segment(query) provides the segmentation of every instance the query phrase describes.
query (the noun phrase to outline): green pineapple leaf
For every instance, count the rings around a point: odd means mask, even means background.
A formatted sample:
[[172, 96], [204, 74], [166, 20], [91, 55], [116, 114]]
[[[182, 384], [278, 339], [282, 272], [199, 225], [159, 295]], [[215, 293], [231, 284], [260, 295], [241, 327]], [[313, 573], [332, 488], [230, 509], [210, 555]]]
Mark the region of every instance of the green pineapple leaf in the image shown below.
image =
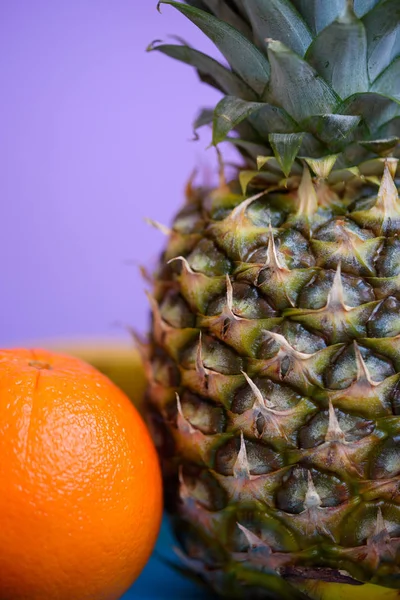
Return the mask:
[[351, 134], [361, 121], [361, 117], [357, 115], [329, 114], [324, 115], [319, 115], [309, 118], [303, 123], [306, 129], [311, 132], [319, 139], [331, 147], [339, 147], [345, 143], [349, 135]]
[[268, 156], [261, 155], [257, 156], [257, 169], [260, 170], [261, 170], [263, 166], [269, 162], [272, 158], [272, 156]]
[[310, 167], [317, 177], [324, 179], [328, 178], [336, 161], [339, 155], [336, 154], [325, 156], [326, 157], [316, 158], [304, 157], [304, 159], [308, 165]]
[[201, 0], [186, 0], [186, 3], [189, 5], [202, 10], [209, 12], [207, 7], [205, 3]]
[[374, 6], [380, 2], [380, 0], [354, 0], [354, 10], [357, 16], [360, 18], [370, 11]]
[[400, 117], [397, 117], [385, 123], [381, 126], [377, 132], [377, 135], [381, 138], [394, 137], [400, 137]]
[[214, 110], [210, 108], [201, 109], [193, 123], [192, 126], [194, 137], [194, 141], [199, 139], [198, 133], [197, 135], [197, 130], [206, 125], [211, 125], [213, 120]]
[[301, 121], [310, 115], [330, 113], [340, 100], [333, 90], [315, 71], [308, 63], [281, 43], [277, 41], [271, 41], [268, 46], [268, 52], [271, 68], [270, 81], [265, 95], [267, 102], [281, 106], [297, 121]]
[[269, 134], [272, 132], [281, 133], [291, 133], [295, 131], [299, 131], [299, 127], [295, 121], [283, 110], [275, 106], [267, 104], [262, 104], [262, 108], [258, 111], [250, 115], [249, 120], [251, 124], [261, 137], [267, 139]]
[[229, 24], [239, 31], [248, 38], [251, 39], [252, 36], [251, 29], [247, 22], [243, 19], [242, 15], [238, 14], [228, 4], [225, 0], [202, 0], [202, 4], [206, 6], [206, 10], [212, 13], [219, 19]]
[[390, 64], [373, 83], [370, 90], [400, 100], [400, 56]]
[[400, 53], [400, 4], [399, 0], [385, 0], [376, 5], [364, 18], [364, 22], [367, 34], [368, 46], [368, 67], [370, 79], [372, 82], [381, 74]]
[[358, 115], [363, 119], [371, 131], [374, 131], [386, 122], [400, 115], [400, 102], [377, 93], [369, 92], [356, 94], [346, 99], [338, 109], [338, 112], [347, 115]]
[[363, 24], [349, 8], [344, 15], [330, 25], [319, 34], [310, 47], [306, 55], [306, 59], [316, 70], [332, 87], [339, 96], [344, 99], [355, 93], [367, 90], [369, 86], [367, 67], [367, 42], [365, 29]]
[[246, 6], [254, 31], [260, 42], [266, 49], [267, 45], [267, 38], [272, 38], [280, 41], [303, 57], [312, 40], [312, 35], [307, 25], [288, 0], [246, 0]]
[[264, 104], [255, 102], [248, 102], [232, 96], [226, 96], [218, 103], [214, 110], [213, 121], [213, 136], [212, 143], [216, 145], [224, 140], [229, 132], [250, 115], [265, 106]]
[[400, 141], [399, 137], [394, 136], [384, 139], [378, 139], [366, 141], [359, 141], [360, 144], [371, 152], [378, 155], [382, 156], [386, 156], [390, 153], [396, 148]]
[[194, 67], [198, 70], [200, 78], [227, 94], [238, 96], [247, 100], [253, 100], [257, 98], [253, 91], [247, 84], [231, 71], [209, 56], [190, 47], [185, 45], [159, 44], [153, 43], [148, 47], [148, 51], [158, 51], [168, 56]]
[[186, 5], [170, 0], [160, 0], [159, 5], [168, 4], [174, 7], [193, 22], [197, 26], [212, 40], [220, 51], [225, 57], [235, 72], [256, 92], [261, 95], [265, 88], [269, 78], [270, 67], [266, 58], [249, 40], [233, 27], [211, 15], [194, 7]]
[[290, 173], [293, 163], [297, 155], [301, 145], [304, 133], [280, 134], [274, 133], [269, 135], [269, 140], [275, 156], [285, 176], [288, 177]]
[[292, 0], [292, 3], [303, 17], [314, 34], [317, 34], [340, 16], [344, 12], [346, 5], [346, 0]]

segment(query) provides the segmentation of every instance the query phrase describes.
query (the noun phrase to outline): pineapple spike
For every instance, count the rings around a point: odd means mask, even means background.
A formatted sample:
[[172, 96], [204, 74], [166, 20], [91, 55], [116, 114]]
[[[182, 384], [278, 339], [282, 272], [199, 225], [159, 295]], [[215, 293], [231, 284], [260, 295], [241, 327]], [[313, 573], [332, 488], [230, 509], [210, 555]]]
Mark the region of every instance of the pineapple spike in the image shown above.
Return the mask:
[[338, 442], [345, 443], [345, 435], [340, 426], [331, 400], [329, 400], [329, 420], [327, 432], [325, 438], [325, 442]]
[[171, 229], [157, 221], [147, 217], [145, 217], [144, 220], [147, 224], [156, 229], [162, 233], [166, 236], [170, 236], [172, 233], [172, 229]]
[[261, 409], [270, 409], [274, 406], [268, 399], [264, 398], [261, 392], [254, 382], [252, 380], [247, 374], [245, 371], [241, 371], [246, 380], [254, 394], [256, 398], [257, 403]]
[[328, 295], [326, 307], [324, 308], [329, 308], [333, 310], [338, 309], [338, 308], [347, 311], [352, 309], [346, 305], [344, 299], [344, 292], [341, 275], [341, 263], [339, 262], [333, 281], [331, 289]]
[[397, 169], [399, 161], [399, 158], [389, 157], [385, 159], [385, 164], [388, 168], [391, 175], [394, 180], [395, 178]]
[[354, 348], [356, 361], [357, 371], [357, 382], [364, 382], [368, 383], [371, 387], [375, 387], [379, 385], [379, 382], [374, 382], [371, 377], [367, 366], [363, 358], [359, 347], [356, 341], [354, 341]]
[[236, 319], [238, 319], [238, 317], [234, 314], [233, 309], [233, 289], [232, 284], [230, 278], [228, 274], [226, 274], [226, 304], [225, 309], [227, 312], [229, 317]]
[[142, 265], [138, 265], [139, 271], [140, 274], [144, 282], [154, 285], [155, 280], [153, 275], [148, 271], [146, 267]]
[[233, 475], [235, 479], [243, 479], [250, 480], [250, 470], [248, 461], [246, 448], [243, 435], [243, 431], [241, 431], [240, 438], [240, 448], [235, 462], [233, 468]]
[[277, 255], [272, 226], [270, 222], [269, 227], [268, 239], [267, 254], [266, 259], [265, 266], [277, 270], [284, 271], [288, 270], [281, 264]]
[[187, 260], [187, 259], [182, 256], [177, 256], [167, 261], [167, 264], [170, 264], [175, 261], [181, 261], [184, 268], [187, 272], [191, 274], [195, 274], [195, 273], [190, 266]]
[[193, 184], [198, 173], [198, 169], [194, 168], [187, 181], [184, 192], [185, 193], [185, 197], [188, 203], [190, 203], [194, 198], [195, 197]]
[[178, 473], [179, 483], [179, 495], [182, 501], [184, 501], [191, 498], [191, 495], [183, 476], [183, 468], [181, 464], [179, 467]]
[[319, 495], [316, 489], [313, 481], [312, 476], [310, 471], [308, 471], [307, 491], [306, 492], [304, 503], [305, 510], [309, 510], [317, 508], [320, 508], [322, 503]]
[[388, 161], [386, 159], [385, 163], [383, 176], [380, 185], [375, 208], [380, 209], [383, 215], [383, 222], [389, 221], [400, 216], [400, 205], [398, 192], [391, 173]]
[[298, 216], [304, 216], [308, 218], [312, 218], [318, 209], [318, 199], [308, 166], [304, 165], [302, 179], [298, 191], [299, 201], [300, 201], [297, 213]]
[[254, 394], [256, 399], [253, 405], [253, 410], [257, 410], [258, 414], [255, 418], [255, 428], [257, 428], [256, 425], [258, 415], [260, 414], [268, 419], [276, 431], [279, 437], [287, 440], [287, 435], [281, 427], [277, 418], [277, 412], [273, 410], [274, 406], [267, 398], [264, 398], [260, 390], [248, 376], [244, 371], [241, 371], [247, 382], [252, 390]]
[[382, 536], [382, 535], [386, 537], [388, 533], [382, 512], [381, 507], [378, 507], [377, 516], [374, 535], [373, 537], [378, 538]]
[[308, 360], [313, 357], [315, 353], [308, 354], [295, 350], [289, 343], [284, 336], [275, 332], [264, 330], [265, 334], [273, 339], [280, 345], [281, 349], [285, 351], [287, 355], [295, 358], [301, 360]]
[[162, 341], [164, 337], [166, 332], [172, 329], [164, 320], [162, 317], [159, 306], [153, 295], [149, 291], [145, 291], [146, 296], [150, 304], [151, 309], [153, 317], [153, 321], [154, 333], [158, 340]]
[[385, 554], [389, 554], [393, 560], [395, 556], [394, 548], [390, 544], [391, 539], [382, 513], [381, 507], [378, 505], [377, 515], [374, 532], [367, 538], [367, 545], [369, 549], [370, 558], [375, 569], [380, 563], [382, 558]]
[[236, 524], [245, 536], [250, 548], [264, 548], [267, 546], [266, 545], [259, 537], [254, 534], [249, 530], [238, 522]]
[[249, 205], [256, 200], [267, 194], [267, 189], [261, 192], [250, 197], [243, 201], [237, 206], [235, 207], [227, 218], [228, 219], [234, 221], [239, 221], [244, 218], [244, 214]]
[[310, 470], [308, 474], [307, 490], [305, 496], [304, 504], [305, 510], [302, 512], [310, 514], [309, 515], [308, 531], [316, 530], [320, 533], [322, 533], [334, 540], [334, 537], [332, 533], [322, 520], [320, 514], [322, 503], [321, 499], [315, 487]]
[[182, 409], [180, 398], [178, 393], [176, 393], [177, 409], [178, 413], [177, 418], [177, 424], [178, 428], [182, 433], [191, 434], [195, 433], [196, 432], [195, 428], [191, 425], [184, 415]]

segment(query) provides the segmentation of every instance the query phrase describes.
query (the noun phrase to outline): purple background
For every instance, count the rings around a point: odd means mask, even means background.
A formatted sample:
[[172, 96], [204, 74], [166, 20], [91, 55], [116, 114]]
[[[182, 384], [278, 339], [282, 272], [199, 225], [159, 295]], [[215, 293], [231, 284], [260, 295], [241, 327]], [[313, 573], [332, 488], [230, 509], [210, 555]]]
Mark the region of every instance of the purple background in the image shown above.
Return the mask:
[[164, 242], [162, 235], [144, 223], [144, 217], [148, 216], [167, 224], [182, 201], [184, 183], [196, 163], [215, 167], [214, 150], [205, 151], [210, 135], [203, 132], [199, 143], [190, 142], [192, 121], [199, 107], [213, 105], [219, 94], [199, 83], [190, 68], [157, 53], [147, 54], [144, 48], [154, 39], [177, 33], [201, 49], [217, 54], [212, 45], [198, 30], [171, 7], [163, 7], [161, 16], [156, 10], [155, 0], [4, 0], [0, 4], [0, 291], [0, 345], [27, 344], [51, 337], [125, 334], [116, 321], [145, 331], [148, 311], [144, 293], [144, 284], [134, 263], [152, 266]]

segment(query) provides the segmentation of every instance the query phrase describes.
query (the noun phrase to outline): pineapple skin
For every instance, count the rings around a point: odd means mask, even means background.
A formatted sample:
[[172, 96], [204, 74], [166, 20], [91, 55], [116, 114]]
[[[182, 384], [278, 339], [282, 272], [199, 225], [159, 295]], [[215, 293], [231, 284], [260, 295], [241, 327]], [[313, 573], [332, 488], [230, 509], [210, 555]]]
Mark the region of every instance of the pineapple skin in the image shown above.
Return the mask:
[[329, 187], [326, 181], [311, 178], [308, 168], [292, 180], [285, 191], [256, 193], [245, 201], [235, 182], [212, 191], [188, 188], [188, 201], [175, 219], [151, 299], [153, 319], [149, 398], [151, 423], [165, 473], [167, 504], [188, 564], [221, 595], [233, 598], [330, 598], [297, 591], [296, 582], [319, 579], [342, 586], [363, 581], [399, 589], [400, 507], [399, 483], [400, 397], [398, 391], [400, 365], [399, 278], [398, 242], [400, 201], [392, 176], [398, 161], [386, 161], [374, 161], [380, 188], [361, 180]]
[[223, 97], [214, 110], [202, 109], [193, 128], [211, 124], [213, 145], [228, 141], [240, 151], [244, 163], [231, 183], [225, 181], [222, 168], [220, 185], [215, 189], [187, 187], [187, 201], [170, 229], [158, 226], [169, 238], [149, 297], [153, 315], [150, 343], [146, 355], [149, 384], [147, 407], [164, 472], [166, 498], [180, 546], [179, 554], [189, 569], [223, 598], [290, 600], [391, 599], [400, 595], [400, 242], [399, 159], [400, 153], [400, 1], [394, 0], [160, 0], [183, 14], [212, 40], [227, 62], [217, 62], [179, 39], [177, 44], [155, 42], [148, 47], [194, 67], [202, 81], [222, 91]]

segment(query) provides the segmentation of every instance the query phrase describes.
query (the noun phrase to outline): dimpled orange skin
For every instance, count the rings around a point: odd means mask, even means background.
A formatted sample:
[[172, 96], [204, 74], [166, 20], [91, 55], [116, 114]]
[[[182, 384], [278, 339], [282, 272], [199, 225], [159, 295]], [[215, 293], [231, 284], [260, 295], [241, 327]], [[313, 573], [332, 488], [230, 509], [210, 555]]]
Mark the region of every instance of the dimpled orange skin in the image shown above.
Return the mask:
[[162, 511], [161, 478], [156, 453], [145, 425], [128, 398], [104, 376], [80, 360], [40, 350], [0, 350], [0, 600], [117, 600], [134, 581], [149, 558], [158, 533]]

